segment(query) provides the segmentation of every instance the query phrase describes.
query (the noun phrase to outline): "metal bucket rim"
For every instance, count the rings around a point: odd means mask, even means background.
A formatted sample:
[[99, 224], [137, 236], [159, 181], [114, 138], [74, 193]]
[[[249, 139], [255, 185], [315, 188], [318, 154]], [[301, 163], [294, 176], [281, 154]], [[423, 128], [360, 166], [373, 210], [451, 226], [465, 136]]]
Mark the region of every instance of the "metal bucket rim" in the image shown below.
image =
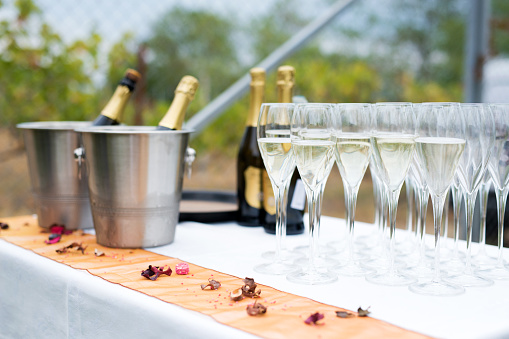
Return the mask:
[[50, 130], [73, 131], [78, 128], [88, 127], [92, 123], [88, 121], [41, 121], [39, 122], [26, 122], [17, 124], [16, 127], [20, 129], [39, 130]]
[[121, 126], [91, 126], [76, 128], [75, 131], [81, 133], [104, 134], [125, 134], [129, 135], [134, 134], [140, 135], [153, 134], [189, 134], [195, 131], [187, 129], [181, 130], [157, 130], [155, 126]]

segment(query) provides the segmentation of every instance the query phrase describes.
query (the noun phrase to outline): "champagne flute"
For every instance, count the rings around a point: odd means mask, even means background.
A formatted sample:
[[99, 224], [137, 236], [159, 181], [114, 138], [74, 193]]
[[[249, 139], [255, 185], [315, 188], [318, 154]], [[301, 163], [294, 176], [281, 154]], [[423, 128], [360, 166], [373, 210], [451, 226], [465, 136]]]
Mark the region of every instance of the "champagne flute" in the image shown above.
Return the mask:
[[335, 158], [342, 178], [345, 195], [346, 217], [348, 228], [348, 256], [346, 262], [337, 265], [330, 268], [330, 270], [341, 275], [354, 276], [361, 276], [375, 272], [371, 269], [362, 267], [356, 264], [356, 257], [354, 251], [354, 225], [355, 213], [358, 191], [368, 165], [371, 152], [370, 135], [371, 131], [370, 114], [369, 110], [372, 107], [368, 104], [337, 104], [334, 111], [336, 126], [335, 125], [336, 133]]
[[411, 285], [409, 289], [413, 292], [428, 295], [456, 295], [464, 292], [464, 287], [443, 282], [440, 273], [440, 234], [443, 221], [442, 217], [446, 197], [465, 147], [465, 141], [462, 137], [465, 133], [465, 122], [457, 104], [451, 103], [426, 103], [421, 106], [421, 111], [418, 117], [418, 130], [419, 136], [416, 140], [416, 145], [418, 164], [421, 168], [427, 186], [431, 193], [433, 208], [435, 243], [434, 274], [431, 280]]
[[388, 216], [390, 227], [390, 251], [389, 255], [390, 259], [390, 265], [388, 270], [372, 275], [367, 275], [366, 280], [373, 283], [394, 286], [407, 285], [417, 281], [413, 278], [399, 273], [394, 264], [394, 249], [397, 205], [401, 188], [407, 173], [414, 154], [415, 146], [415, 119], [411, 103], [378, 103], [375, 105], [376, 113], [376, 130], [371, 140], [373, 150], [374, 158], [379, 170], [380, 177], [384, 183], [386, 188], [388, 200]]
[[482, 276], [499, 280], [505, 280], [509, 279], [509, 271], [505, 266], [503, 258], [503, 246], [504, 216], [508, 192], [509, 192], [509, 104], [490, 104], [495, 123], [495, 141], [488, 167], [490, 172], [493, 184], [495, 188], [498, 208], [498, 252], [497, 261], [494, 267], [481, 269], [479, 272]]
[[290, 125], [292, 116], [294, 109], [294, 105], [286, 103], [284, 104], [262, 104], [259, 117], [257, 129], [258, 143], [263, 161], [272, 185], [275, 197], [276, 207], [276, 250], [273, 262], [261, 264], [254, 267], [255, 272], [267, 274], [286, 274], [299, 270], [298, 266], [289, 264], [283, 261], [281, 255], [281, 242], [283, 227], [286, 223], [286, 205], [290, 180], [295, 168], [295, 159], [291, 145], [290, 134]]
[[317, 235], [320, 223], [321, 207], [319, 203], [324, 187], [334, 163], [334, 154], [333, 123], [332, 106], [328, 104], [298, 104], [292, 119], [291, 132], [291, 142], [298, 171], [305, 185], [308, 204], [309, 224], [309, 245], [308, 266], [301, 272], [295, 272], [287, 275], [287, 280], [297, 283], [311, 285], [329, 283], [337, 281], [337, 275], [331, 272], [319, 272], [314, 263], [318, 243]]
[[467, 240], [467, 248], [466, 263], [462, 272], [452, 274], [445, 279], [447, 282], [464, 286], [488, 286], [494, 283], [492, 280], [480, 276], [474, 272], [473, 266], [471, 260], [471, 249], [473, 218], [476, 197], [487, 168], [488, 162], [494, 141], [495, 126], [492, 113], [486, 105], [482, 104], [461, 104], [460, 107], [466, 123], [466, 130], [463, 138], [466, 140], [465, 149], [459, 163], [458, 170], [458, 178], [464, 194], [466, 212]]

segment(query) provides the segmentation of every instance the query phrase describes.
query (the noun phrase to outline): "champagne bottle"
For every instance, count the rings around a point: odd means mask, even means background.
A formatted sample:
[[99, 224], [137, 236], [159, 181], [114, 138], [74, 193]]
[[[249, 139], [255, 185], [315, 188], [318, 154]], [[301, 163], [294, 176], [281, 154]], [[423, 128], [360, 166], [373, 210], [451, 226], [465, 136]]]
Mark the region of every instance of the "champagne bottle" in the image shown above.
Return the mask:
[[135, 88], [137, 82], [141, 77], [140, 73], [132, 69], [128, 69], [120, 82], [111, 98], [99, 115], [93, 122], [92, 125], [96, 126], [111, 125], [118, 125], [122, 120], [122, 115], [128, 100]]
[[[304, 228], [303, 217], [306, 199], [304, 185], [296, 168], [291, 179], [288, 193], [287, 214], [287, 225], [286, 234], [290, 235], [304, 233]], [[264, 171], [262, 181], [264, 199], [262, 217], [264, 230], [268, 233], [275, 234], [275, 226], [276, 220], [275, 216], [276, 210], [274, 195], [270, 179], [266, 171]], [[277, 75], [277, 96], [278, 102], [285, 103], [292, 103], [295, 71], [294, 67], [285, 65], [278, 68]]]
[[180, 81], [175, 91], [175, 97], [167, 112], [157, 126], [157, 130], [181, 130], [186, 110], [188, 106], [193, 99], [200, 82], [193, 76], [185, 75]]
[[257, 142], [257, 124], [260, 108], [263, 101], [266, 74], [264, 69], [260, 68], [254, 68], [250, 70], [251, 79], [250, 88], [250, 103], [247, 122], [241, 142], [237, 159], [237, 183], [238, 205], [238, 216], [237, 220], [240, 225], [247, 226], [262, 226], [261, 216], [262, 202], [262, 172], [265, 171], [263, 162]]

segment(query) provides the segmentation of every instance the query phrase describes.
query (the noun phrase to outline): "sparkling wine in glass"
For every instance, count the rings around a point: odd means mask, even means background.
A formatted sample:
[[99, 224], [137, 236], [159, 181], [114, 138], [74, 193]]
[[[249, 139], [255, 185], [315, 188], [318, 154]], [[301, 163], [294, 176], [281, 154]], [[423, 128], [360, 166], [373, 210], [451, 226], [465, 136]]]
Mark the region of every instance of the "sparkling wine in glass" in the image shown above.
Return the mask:
[[454, 295], [464, 293], [464, 287], [442, 281], [440, 270], [440, 234], [443, 220], [442, 216], [446, 197], [465, 147], [465, 140], [463, 136], [465, 132], [465, 122], [457, 104], [435, 103], [427, 103], [422, 105], [418, 120], [418, 132], [419, 136], [416, 140], [417, 159], [427, 186], [431, 193], [433, 208], [435, 244], [434, 274], [431, 280], [411, 285], [409, 289], [416, 293], [428, 295]]
[[290, 273], [286, 278], [292, 282], [309, 285], [330, 283], [337, 280], [337, 275], [331, 272], [319, 272], [314, 263], [318, 240], [317, 236], [320, 223], [320, 217], [321, 211], [319, 202], [323, 193], [324, 187], [334, 163], [334, 150], [335, 144], [334, 139], [332, 106], [328, 104], [298, 104], [292, 118], [291, 133], [291, 142], [298, 171], [305, 186], [308, 204], [309, 226], [309, 246], [308, 265], [300, 272]]
[[283, 226], [286, 222], [286, 206], [289, 184], [292, 175], [295, 169], [295, 159], [291, 145], [290, 132], [290, 128], [291, 120], [294, 109], [294, 104], [281, 104], [262, 104], [257, 127], [258, 144], [264, 164], [271, 182], [275, 196], [276, 208], [276, 250], [273, 262], [258, 265], [253, 269], [257, 272], [267, 274], [286, 274], [299, 270], [298, 266], [283, 262], [281, 255], [281, 242]]
[[394, 286], [409, 285], [417, 280], [398, 272], [394, 263], [395, 257], [394, 249], [397, 205], [401, 188], [406, 176], [415, 151], [415, 119], [411, 103], [377, 103], [375, 107], [376, 113], [376, 130], [371, 138], [371, 142], [375, 161], [378, 167], [380, 176], [386, 188], [388, 203], [388, 216], [390, 228], [389, 252], [390, 264], [388, 269], [379, 273], [366, 276], [367, 281], [378, 284]]
[[358, 265], [354, 251], [354, 223], [357, 198], [359, 188], [369, 163], [369, 159], [371, 155], [371, 145], [370, 141], [371, 131], [370, 112], [371, 106], [368, 104], [337, 104], [334, 113], [336, 122], [335, 131], [335, 158], [342, 178], [345, 195], [346, 215], [348, 230], [348, 251], [347, 256], [343, 262], [336, 266], [331, 267], [330, 270], [340, 275], [353, 276], [363, 276], [370, 273], [374, 273], [374, 270], [367, 268]]

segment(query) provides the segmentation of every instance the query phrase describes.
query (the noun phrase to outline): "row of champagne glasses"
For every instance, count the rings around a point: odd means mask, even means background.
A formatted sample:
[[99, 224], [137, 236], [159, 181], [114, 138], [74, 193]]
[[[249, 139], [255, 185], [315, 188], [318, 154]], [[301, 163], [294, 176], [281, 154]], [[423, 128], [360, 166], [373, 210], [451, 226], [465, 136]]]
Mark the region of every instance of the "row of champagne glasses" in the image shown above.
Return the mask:
[[[469, 263], [472, 221], [470, 210], [480, 183], [484, 175], [495, 137], [492, 110], [482, 105], [462, 105], [451, 103], [432, 103], [416, 106], [409, 103], [384, 103], [373, 106], [368, 104], [307, 104], [296, 106], [289, 104], [266, 104], [262, 106], [258, 131], [259, 143], [266, 166], [273, 185], [277, 201], [284, 203], [284, 187], [296, 164], [305, 184], [309, 207], [310, 226], [309, 265], [304, 271], [288, 274], [288, 280], [311, 284], [335, 281], [337, 272], [341, 275], [366, 275], [369, 282], [392, 285], [408, 285], [416, 280], [398, 272], [394, 263], [394, 240], [396, 208], [400, 190], [410, 167], [415, 180], [418, 211], [425, 211], [428, 189], [432, 194], [435, 224], [435, 275], [428, 283], [412, 285], [411, 290], [427, 294], [453, 294], [462, 292], [462, 286], [442, 282], [439, 267], [440, 235], [441, 218], [445, 197], [451, 183], [460, 183], [465, 193], [467, 208], [467, 263], [465, 271], [446, 280], [469, 286], [464, 280], [476, 278]], [[389, 264], [386, 270], [369, 275], [370, 269], [356, 264], [353, 238], [355, 203], [358, 189], [369, 162], [380, 200], [389, 204], [388, 219], [390, 227], [390, 247]], [[347, 259], [325, 272], [317, 272], [315, 264], [320, 215], [320, 203], [324, 187], [335, 159], [338, 164], [344, 184], [349, 234]], [[288, 265], [276, 256], [275, 263], [258, 266], [257, 270], [263, 273], [263, 267], [273, 267], [272, 274], [285, 274], [296, 270], [295, 265]], [[423, 253], [425, 213], [417, 213], [420, 226], [421, 254]], [[284, 223], [284, 206], [279, 205], [278, 224]], [[498, 271], [506, 272], [503, 261], [499, 258]], [[508, 140], [499, 132], [499, 139]], [[274, 138], [285, 139], [280, 142], [274, 142]], [[506, 112], [506, 107], [501, 106], [500, 112]], [[281, 238], [281, 232], [276, 231], [277, 238]], [[422, 254], [420, 264], [424, 267]]]

